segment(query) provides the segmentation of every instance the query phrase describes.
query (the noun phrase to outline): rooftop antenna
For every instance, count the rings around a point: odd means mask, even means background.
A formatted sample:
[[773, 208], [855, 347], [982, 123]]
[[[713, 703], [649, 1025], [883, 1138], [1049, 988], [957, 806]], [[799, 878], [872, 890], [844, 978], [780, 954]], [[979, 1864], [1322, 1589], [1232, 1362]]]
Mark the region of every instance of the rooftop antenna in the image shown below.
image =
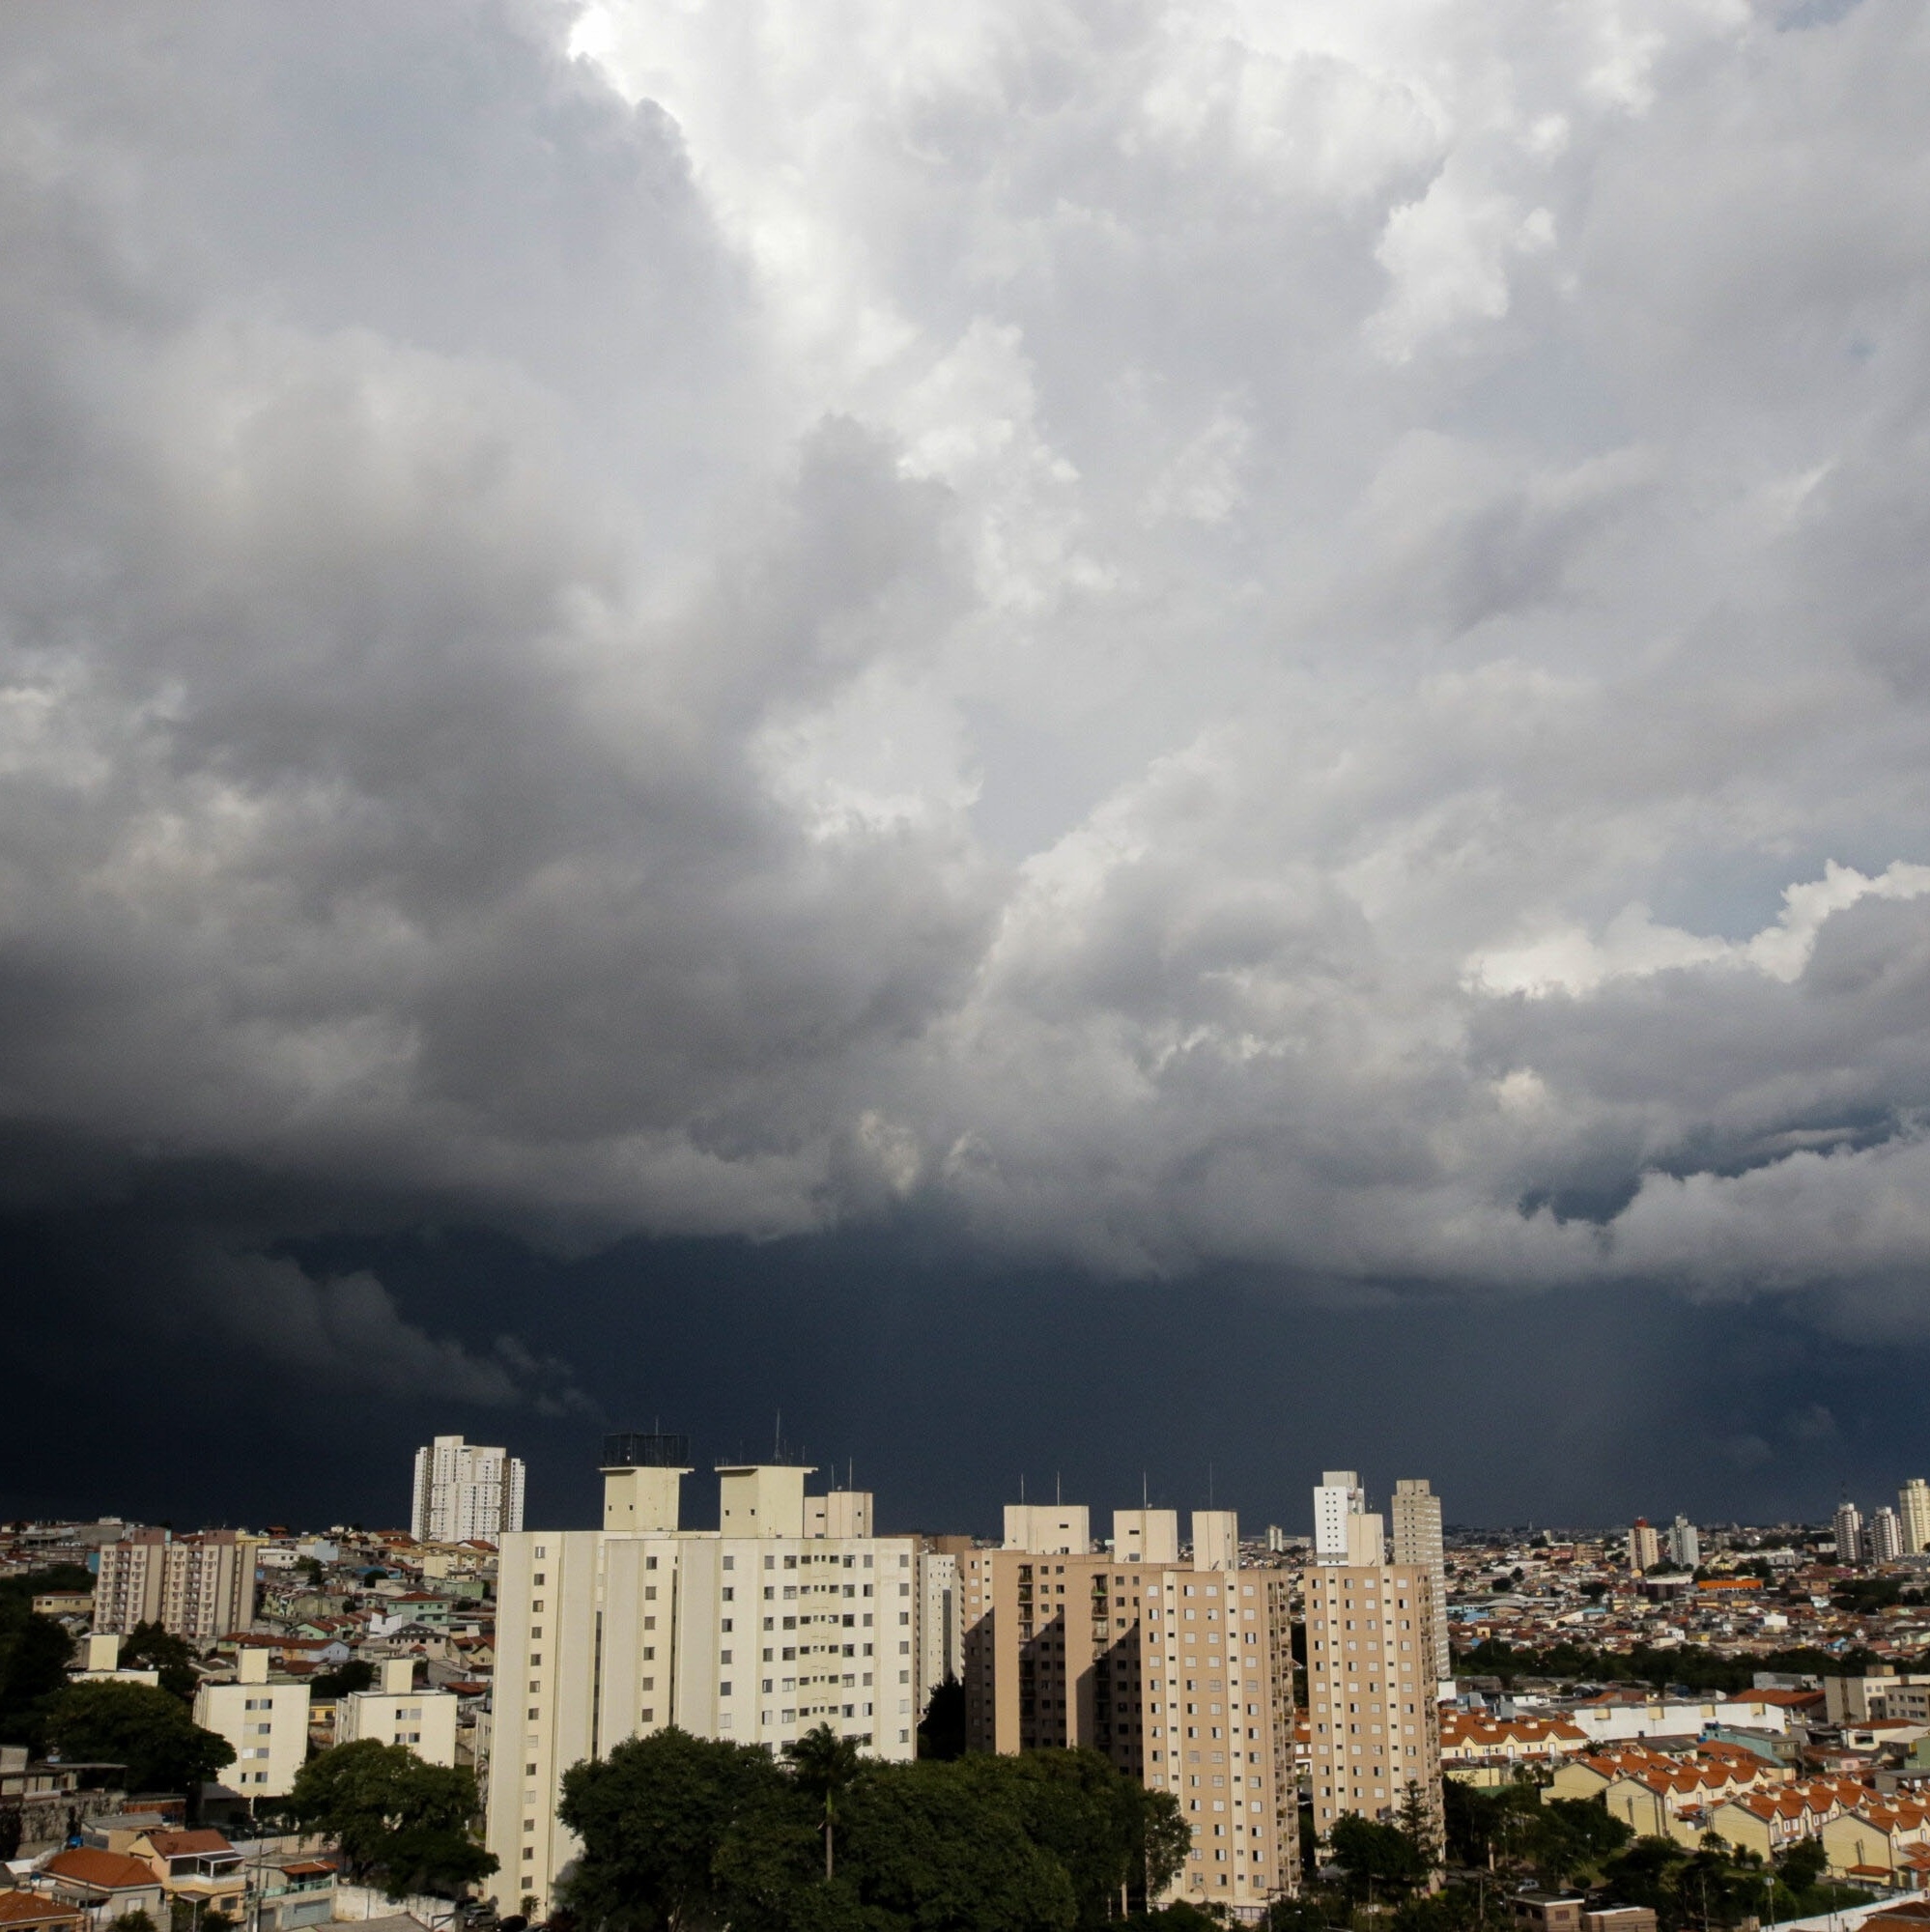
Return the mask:
[[1142, 1506], [1144, 1512], [1149, 1505], [1149, 1480], [1147, 1470], [1143, 1467], [1142, 1478]]
[[1055, 1475], [1055, 1506], [1063, 1505], [1063, 1487], [1060, 1475], [1056, 1470]]
[[1209, 1510], [1214, 1506], [1214, 1472], [1212, 1463], [1209, 1460], [1208, 1470], [1208, 1492]]
[[777, 1409], [774, 1430], [774, 1461], [781, 1462], [782, 1457], [781, 1444], [781, 1406]]
[[1022, 1507], [1025, 1502], [1025, 1477], [1022, 1470], [1019, 1480], [1020, 1501]]

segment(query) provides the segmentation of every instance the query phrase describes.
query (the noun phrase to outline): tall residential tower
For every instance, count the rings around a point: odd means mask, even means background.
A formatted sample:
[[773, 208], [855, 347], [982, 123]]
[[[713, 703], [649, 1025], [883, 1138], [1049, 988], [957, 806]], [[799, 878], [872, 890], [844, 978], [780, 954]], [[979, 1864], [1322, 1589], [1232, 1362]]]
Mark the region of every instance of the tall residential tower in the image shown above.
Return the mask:
[[456, 1543], [476, 1539], [497, 1543], [503, 1534], [523, 1528], [525, 1465], [499, 1446], [468, 1445], [461, 1435], [439, 1436], [415, 1455], [411, 1532], [417, 1542]]

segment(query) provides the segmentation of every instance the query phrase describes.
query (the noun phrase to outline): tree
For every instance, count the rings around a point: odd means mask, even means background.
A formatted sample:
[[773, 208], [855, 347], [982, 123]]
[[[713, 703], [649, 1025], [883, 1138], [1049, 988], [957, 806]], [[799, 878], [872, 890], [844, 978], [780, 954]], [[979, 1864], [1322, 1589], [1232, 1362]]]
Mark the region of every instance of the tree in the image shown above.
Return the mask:
[[867, 1927], [957, 1928], [957, 1932], [1070, 1932], [1080, 1918], [1073, 1881], [1060, 1861], [1030, 1837], [1011, 1801], [1012, 1782], [961, 1776], [978, 1764], [1017, 1765], [1022, 1759], [967, 1759], [953, 1765], [929, 1764], [881, 1768], [854, 1788], [847, 1806], [845, 1873]]
[[348, 1660], [331, 1670], [318, 1673], [311, 1681], [311, 1696], [320, 1699], [336, 1698], [373, 1688], [375, 1681], [375, 1667], [369, 1661], [357, 1658]]
[[697, 1739], [674, 1726], [616, 1746], [606, 1760], [582, 1762], [565, 1772], [558, 1816], [583, 1845], [566, 1898], [570, 1909], [584, 1923], [635, 1932], [708, 1926], [727, 1917], [728, 1889], [717, 1867], [727, 1838], [757, 1811], [797, 1801], [794, 1788], [767, 1753], [752, 1747]]
[[827, 1881], [834, 1877], [834, 1844], [837, 1798], [855, 1782], [861, 1761], [856, 1743], [838, 1737], [827, 1723], [821, 1722], [801, 1737], [784, 1745], [784, 1753], [797, 1788], [821, 1808], [824, 1848], [824, 1874]]
[[1430, 1867], [1425, 1854], [1397, 1827], [1351, 1814], [1339, 1819], [1329, 1831], [1327, 1842], [1334, 1860], [1347, 1875], [1349, 1893], [1370, 1900], [1406, 1893], [1426, 1881]]
[[391, 1899], [418, 1892], [453, 1897], [497, 1869], [497, 1861], [475, 1842], [472, 1830], [479, 1804], [474, 1777], [468, 1769], [428, 1765], [406, 1747], [360, 1740], [334, 1747], [304, 1765], [283, 1808], [291, 1818], [334, 1836], [352, 1878], [380, 1886]]
[[193, 1666], [196, 1653], [181, 1638], [155, 1622], [136, 1623], [120, 1649], [122, 1666], [156, 1669], [160, 1688], [184, 1702], [190, 1702], [201, 1679]]
[[948, 1676], [932, 1692], [918, 1730], [918, 1756], [923, 1759], [952, 1761], [964, 1755], [966, 1745], [966, 1699], [964, 1687], [957, 1679]]
[[26, 1744], [38, 1751], [45, 1743], [44, 1703], [65, 1687], [73, 1646], [67, 1630], [56, 1621], [31, 1612], [29, 1597], [14, 1593], [0, 1594], [0, 1742]]
[[125, 1764], [130, 1790], [183, 1791], [196, 1798], [201, 1784], [234, 1760], [234, 1751], [224, 1739], [194, 1724], [181, 1701], [163, 1690], [140, 1684], [108, 1680], [71, 1684], [49, 1700], [45, 1729], [49, 1745], [66, 1760]]

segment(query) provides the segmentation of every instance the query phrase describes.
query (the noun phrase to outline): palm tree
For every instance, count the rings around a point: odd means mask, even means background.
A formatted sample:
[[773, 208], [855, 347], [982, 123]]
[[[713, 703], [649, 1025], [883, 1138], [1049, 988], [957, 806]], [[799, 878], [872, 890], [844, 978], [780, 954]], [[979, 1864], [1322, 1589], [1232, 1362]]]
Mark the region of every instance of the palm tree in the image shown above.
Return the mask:
[[858, 1746], [837, 1736], [827, 1723], [821, 1723], [783, 1747], [798, 1788], [822, 1801], [826, 1881], [834, 1874], [834, 1843], [837, 1796], [853, 1785], [860, 1766]]

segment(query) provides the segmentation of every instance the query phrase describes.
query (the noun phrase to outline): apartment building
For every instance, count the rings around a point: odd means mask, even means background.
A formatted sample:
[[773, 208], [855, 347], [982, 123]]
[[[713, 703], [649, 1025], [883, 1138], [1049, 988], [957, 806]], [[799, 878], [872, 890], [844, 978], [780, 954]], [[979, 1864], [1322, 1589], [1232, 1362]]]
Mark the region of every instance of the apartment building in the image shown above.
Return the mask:
[[1314, 1493], [1315, 1515], [1314, 1553], [1317, 1564], [1375, 1564], [1385, 1559], [1382, 1518], [1366, 1510], [1365, 1493], [1356, 1471], [1326, 1471]]
[[524, 1526], [525, 1465], [500, 1446], [468, 1445], [463, 1435], [439, 1435], [414, 1457], [411, 1531], [416, 1542], [458, 1544], [478, 1538], [492, 1542]]
[[1862, 1556], [1863, 1520], [1859, 1509], [1846, 1498], [1834, 1513], [1833, 1525], [1838, 1562], [1845, 1565], [1859, 1562]]
[[1448, 1626], [1441, 1501], [1426, 1479], [1399, 1479], [1390, 1506], [1391, 1556], [1395, 1563], [1422, 1568], [1429, 1577], [1435, 1635], [1434, 1675], [1442, 1683], [1453, 1675]]
[[1904, 1548], [1902, 1520], [1896, 1512], [1886, 1505], [1875, 1510], [1863, 1529], [1863, 1555], [1873, 1565], [1893, 1561], [1902, 1554]]
[[163, 1529], [141, 1529], [101, 1547], [94, 1599], [93, 1623], [98, 1633], [127, 1634], [142, 1622], [156, 1623], [198, 1649], [207, 1649], [222, 1636], [250, 1627], [254, 1617], [256, 1595], [256, 1550], [260, 1540], [227, 1529], [176, 1538]]
[[[1194, 1514], [1192, 1557], [1181, 1563], [1176, 1511], [1117, 1512], [1110, 1551], [1013, 1548], [961, 1554], [968, 1747], [1005, 1752], [1075, 1746], [1095, 1749], [1149, 1787], [1173, 1793], [1192, 1831], [1187, 1863], [1172, 1896], [1227, 1906], [1235, 1917], [1257, 1918], [1268, 1900], [1297, 1887], [1297, 1828], [1293, 1768], [1290, 1580], [1279, 1573], [1240, 1572], [1236, 1520], [1230, 1511]], [[1058, 1524], [1027, 1521], [1008, 1513], [1008, 1537], [1031, 1529], [1048, 1546], [1068, 1541]]]
[[1352, 1812], [1382, 1821], [1396, 1820], [1410, 1790], [1418, 1791], [1438, 1831], [1443, 1821], [1432, 1579], [1424, 1567], [1415, 1564], [1320, 1565], [1304, 1572], [1309, 1716], [1313, 1748], [1313, 1808], [1316, 1827], [1323, 1837], [1339, 1817]]
[[1638, 1517], [1630, 1530], [1627, 1539], [1627, 1554], [1630, 1567], [1633, 1572], [1644, 1573], [1657, 1567], [1660, 1562], [1661, 1546], [1659, 1531], [1644, 1519]]
[[1930, 1484], [1922, 1478], [1913, 1478], [1906, 1482], [1899, 1493], [1899, 1516], [1902, 1531], [1903, 1554], [1919, 1553], [1930, 1546]]
[[381, 1682], [370, 1690], [345, 1694], [337, 1703], [336, 1742], [366, 1740], [406, 1747], [426, 1762], [447, 1768], [455, 1764], [459, 1698], [446, 1690], [416, 1689], [414, 1658], [385, 1659], [381, 1667]]
[[[516, 1532], [501, 1539], [494, 1725], [486, 1843], [498, 1860], [497, 1896], [514, 1904], [532, 1893], [547, 1912], [556, 1877], [579, 1849], [554, 1814], [563, 1773], [572, 1765], [665, 1725], [773, 1750], [823, 1722], [873, 1756], [910, 1760], [922, 1703], [916, 1539], [810, 1532], [812, 1522], [837, 1520], [826, 1498], [806, 1496], [807, 1466], [751, 1463], [720, 1466], [720, 1530], [699, 1532], [679, 1526], [681, 1479], [691, 1472], [683, 1437], [622, 1435], [606, 1441], [604, 1526], [598, 1530]], [[870, 1522], [869, 1494], [845, 1491], [842, 1520]]]
[[917, 1565], [919, 1601], [920, 1682], [926, 1691], [949, 1680], [964, 1681], [964, 1640], [958, 1555], [947, 1551], [920, 1548]]
[[285, 1797], [307, 1757], [310, 1688], [305, 1682], [270, 1682], [270, 1650], [245, 1647], [238, 1654], [238, 1681], [226, 1684], [204, 1683], [197, 1689], [193, 1708], [193, 1722], [224, 1738], [235, 1751], [235, 1765], [224, 1774], [225, 1782], [249, 1799]]

